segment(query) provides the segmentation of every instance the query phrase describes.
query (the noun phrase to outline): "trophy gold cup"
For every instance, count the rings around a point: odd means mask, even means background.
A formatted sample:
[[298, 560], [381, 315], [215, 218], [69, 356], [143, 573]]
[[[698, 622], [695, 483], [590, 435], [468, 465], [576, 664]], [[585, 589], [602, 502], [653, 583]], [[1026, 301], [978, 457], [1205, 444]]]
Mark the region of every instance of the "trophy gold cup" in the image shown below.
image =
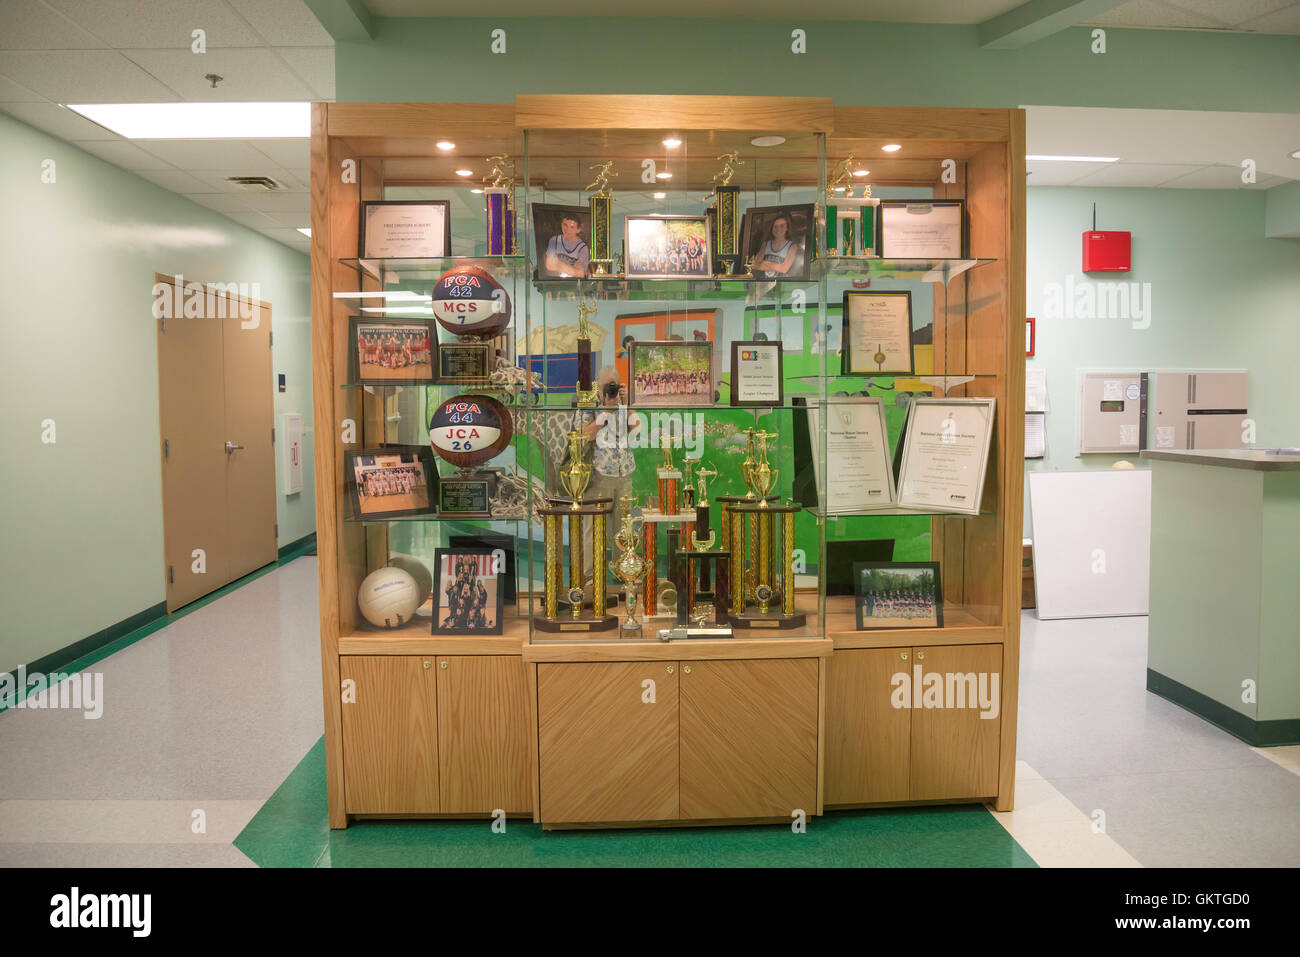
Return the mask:
[[642, 638], [642, 628], [637, 618], [637, 589], [645, 570], [645, 561], [638, 552], [639, 536], [634, 524], [642, 520], [632, 515], [633, 497], [624, 497], [620, 499], [625, 511], [615, 541], [620, 550], [619, 558], [611, 567], [616, 578], [623, 586], [627, 617], [619, 628], [619, 638]]
[[[543, 521], [544, 543], [544, 614], [534, 619], [534, 624], [539, 630], [555, 632], [584, 632], [605, 630], [614, 626], [618, 620], [606, 611], [606, 521], [613, 508], [611, 499], [583, 499], [592, 473], [592, 465], [585, 461], [583, 436], [579, 430], [575, 429], [568, 434], [569, 464], [560, 471], [560, 483], [570, 499], [553, 499], [548, 506], [537, 510]], [[583, 576], [583, 545], [582, 522], [585, 516], [592, 521], [593, 563], [593, 581], [591, 613], [587, 614]], [[567, 519], [569, 534], [569, 576], [566, 597], [570, 607], [568, 617], [559, 613], [559, 594], [563, 572], [560, 553], [562, 545], [562, 519]]]
[[591, 276], [603, 277], [612, 275], [615, 263], [612, 251], [612, 193], [609, 184], [613, 164], [613, 160], [591, 166], [588, 169], [597, 171], [595, 179], [584, 189], [591, 194], [588, 201], [591, 220], [591, 234], [589, 272]]

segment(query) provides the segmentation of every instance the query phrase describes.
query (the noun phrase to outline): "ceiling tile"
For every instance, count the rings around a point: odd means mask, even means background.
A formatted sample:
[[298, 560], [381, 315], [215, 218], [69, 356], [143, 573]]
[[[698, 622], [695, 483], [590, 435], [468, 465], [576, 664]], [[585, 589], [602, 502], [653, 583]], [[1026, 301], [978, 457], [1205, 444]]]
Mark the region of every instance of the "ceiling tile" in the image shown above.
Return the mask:
[[226, 175], [238, 175], [271, 174], [271, 170], [277, 166], [264, 155], [241, 140], [220, 139], [216, 140], [133, 140], [135, 144], [146, 151], [163, 159], [177, 167], [192, 171], [219, 171]]
[[[187, 100], [228, 102], [233, 101], [311, 101], [315, 94], [269, 49], [251, 49], [213, 50], [201, 57], [185, 51], [159, 50], [131, 50], [124, 54], [140, 67], [179, 93]], [[213, 73], [223, 78], [215, 89], [205, 77]]]
[[310, 239], [292, 228], [272, 228], [259, 230], [263, 233], [288, 245], [305, 250], [310, 247]]
[[118, 135], [54, 103], [43, 102], [39, 103], [0, 103], [0, 109], [35, 127], [61, 139], [72, 141], [99, 141], [108, 140], [124, 142]]
[[191, 51], [193, 29], [204, 29], [206, 49], [260, 45], [261, 41], [245, 22], [223, 3], [205, 0], [44, 0], [51, 6], [64, 13], [87, 31], [102, 40], [104, 45], [120, 49], [160, 48], [165, 49], [178, 48]]
[[1240, 26], [1244, 29], [1264, 33], [1296, 35], [1300, 33], [1300, 3], [1267, 15], [1243, 22]]
[[137, 175], [173, 192], [182, 193], [194, 193], [203, 191], [207, 186], [188, 173], [180, 170], [137, 170]]
[[63, 50], [97, 48], [105, 45], [60, 14], [36, 0], [4, 0], [2, 6], [4, 27], [0, 34], [0, 49], [27, 50]]
[[1167, 188], [1210, 189], [1241, 189], [1246, 187], [1241, 180], [1241, 168], [1236, 166], [1207, 166], [1203, 168], [1169, 180], [1162, 185]]
[[243, 142], [269, 157], [278, 166], [294, 169], [309, 169], [310, 147], [310, 138], [285, 138], [283, 139], [250, 139]]
[[303, 204], [299, 210], [287, 211], [273, 211], [259, 214], [275, 221], [276, 226], [296, 228], [310, 226], [309, 204]]
[[0, 76], [0, 102], [48, 102], [45, 97], [3, 76]]
[[1229, 3], [1224, 0], [1163, 0], [1169, 5], [1208, 17], [1230, 26], [1236, 27], [1245, 21], [1278, 11], [1294, 4], [1296, 0], [1233, 0]]
[[73, 144], [80, 148], [122, 168], [134, 171], [149, 170], [168, 170], [173, 168], [169, 163], [150, 154], [125, 140], [114, 140], [110, 141], [84, 141]]
[[[249, 194], [247, 200], [249, 207], [264, 212], [301, 212], [305, 217], [309, 211], [310, 205], [309, 194], [305, 192], [284, 192], [270, 193], [264, 192], [259, 194]], [[305, 221], [298, 225], [307, 225]]]
[[1028, 186], [1057, 186], [1070, 185], [1086, 175], [1097, 172], [1098, 163], [1055, 161], [1027, 161], [1026, 168], [1030, 174], [1026, 181]]
[[203, 193], [199, 194], [185, 194], [185, 198], [189, 199], [199, 204], [222, 213], [239, 212], [249, 212], [250, 208], [241, 195], [237, 195], [229, 193]]
[[333, 100], [336, 94], [335, 79], [335, 52], [333, 47], [317, 48], [303, 48], [281, 47], [276, 51], [301, 79], [310, 85], [317, 95], [318, 99]]
[[2, 51], [0, 55], [0, 73], [57, 103], [171, 102], [178, 99], [177, 94], [117, 51], [74, 51], [70, 52]]
[[226, 217], [242, 225], [258, 230], [282, 228], [284, 224], [277, 221], [271, 217], [256, 211], [230, 211], [223, 213]]
[[1201, 164], [1151, 164], [1118, 162], [1118, 163], [1101, 165], [1093, 171], [1075, 180], [1074, 185], [1093, 187], [1155, 187], [1174, 178], [1187, 174], [1201, 168]]
[[239, 170], [196, 171], [192, 174], [205, 184], [204, 192], [227, 192], [241, 194], [249, 198], [245, 201], [254, 206], [253, 198], [273, 194], [265, 190], [248, 190], [228, 181], [230, 176], [263, 175], [268, 176], [287, 188], [282, 192], [301, 192], [296, 183], [279, 168], [268, 165], [253, 171]]
[[1179, 8], [1158, 0], [1128, 0], [1130, 1], [1085, 22], [1115, 27], [1220, 28], [1226, 25], [1224, 21]]
[[248, 21], [266, 42], [274, 46], [332, 46], [333, 38], [310, 11], [304, 0], [227, 0], [244, 19]]

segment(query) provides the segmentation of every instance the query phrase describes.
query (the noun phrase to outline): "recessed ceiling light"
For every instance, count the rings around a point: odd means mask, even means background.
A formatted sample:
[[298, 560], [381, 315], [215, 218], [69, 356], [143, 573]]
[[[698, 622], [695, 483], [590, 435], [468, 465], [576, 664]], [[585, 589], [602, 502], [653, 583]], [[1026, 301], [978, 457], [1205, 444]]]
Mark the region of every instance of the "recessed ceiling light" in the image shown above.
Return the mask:
[[653, 198], [657, 200], [665, 199], [667, 194], [664, 192], [657, 192], [653, 194]]
[[457, 169], [455, 174], [459, 176], [466, 177], [471, 176], [473, 171], [468, 169]]
[[239, 139], [310, 138], [310, 104], [289, 102], [249, 102], [231, 103], [209, 102], [181, 102], [171, 103], [66, 105], [68, 109], [128, 139]]
[[868, 175], [870, 171], [866, 169], [857, 169], [852, 172], [852, 175], [859, 177], [864, 177]]
[[1119, 161], [1119, 157], [1088, 156], [1078, 155], [1051, 155], [1039, 154], [1039, 155], [1026, 155], [1026, 161], [1052, 161], [1075, 162], [1090, 162], [1107, 163]]
[[882, 150], [886, 152], [895, 152], [901, 149], [901, 144], [887, 144], [882, 146]]
[[310, 237], [311, 235], [311, 229], [308, 227], [301, 227], [296, 230], [305, 236]]
[[454, 150], [455, 146], [455, 143], [447, 140], [440, 140], [435, 145], [439, 150], [448, 151]]
[[679, 147], [682, 141], [675, 137], [667, 137], [662, 142], [665, 147], [672, 149]]
[[765, 135], [753, 138], [750, 142], [753, 146], [760, 147], [771, 147], [783, 144], [786, 140], [785, 136], [775, 135]]
[[656, 174], [656, 178], [663, 180], [671, 179], [673, 174], [667, 171], [662, 171], [657, 173]]

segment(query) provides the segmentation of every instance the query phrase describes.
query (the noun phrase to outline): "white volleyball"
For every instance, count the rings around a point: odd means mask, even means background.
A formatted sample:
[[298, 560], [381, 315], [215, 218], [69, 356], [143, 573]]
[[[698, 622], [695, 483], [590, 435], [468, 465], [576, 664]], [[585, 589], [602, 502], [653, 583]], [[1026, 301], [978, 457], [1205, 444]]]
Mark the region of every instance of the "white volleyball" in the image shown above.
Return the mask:
[[370, 573], [363, 581], [359, 589], [358, 604], [362, 615], [372, 624], [378, 627], [395, 628], [412, 619], [420, 603], [419, 596], [420, 588], [415, 579], [410, 573], [400, 568], [387, 566]]

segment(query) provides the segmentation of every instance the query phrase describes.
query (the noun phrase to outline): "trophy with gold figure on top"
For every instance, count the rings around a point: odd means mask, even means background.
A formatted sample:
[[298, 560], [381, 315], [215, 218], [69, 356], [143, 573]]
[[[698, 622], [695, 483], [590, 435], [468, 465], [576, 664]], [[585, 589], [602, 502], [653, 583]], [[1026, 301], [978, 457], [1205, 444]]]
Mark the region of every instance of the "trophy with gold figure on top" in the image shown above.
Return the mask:
[[723, 168], [713, 176], [712, 206], [707, 211], [710, 218], [712, 247], [714, 258], [714, 271], [716, 275], [734, 275], [739, 273], [742, 260], [740, 253], [740, 221], [739, 202], [741, 187], [730, 183], [736, 167], [743, 164], [738, 151], [732, 151], [716, 158], [724, 163]]
[[589, 170], [596, 171], [595, 179], [584, 188], [590, 195], [588, 200], [591, 222], [591, 232], [589, 274], [594, 277], [611, 276], [614, 272], [615, 262], [612, 250], [612, 191], [608, 182], [612, 174], [613, 160], [589, 166]]
[[717, 476], [716, 470], [705, 468], [702, 463], [696, 470], [695, 519], [690, 533], [684, 535], [681, 548], [674, 557], [673, 572], [679, 598], [676, 622], [678, 627], [687, 626], [687, 637], [729, 638], [732, 633], [729, 623], [729, 588], [732, 557], [728, 551], [713, 548], [717, 541], [717, 533], [712, 529], [706, 481]]
[[[824, 255], [846, 257], [869, 257], [877, 255], [876, 244], [876, 216], [880, 200], [872, 197], [872, 187], [868, 183], [855, 187], [853, 177], [863, 171], [856, 169], [857, 162], [851, 152], [836, 167], [828, 179], [825, 195], [826, 210]], [[855, 188], [861, 192], [861, 197], [854, 197]]]
[[486, 251], [489, 256], [512, 256], [517, 254], [513, 200], [515, 185], [515, 164], [507, 154], [498, 154], [486, 158], [485, 162], [491, 165], [490, 173], [482, 179], [486, 204]]

